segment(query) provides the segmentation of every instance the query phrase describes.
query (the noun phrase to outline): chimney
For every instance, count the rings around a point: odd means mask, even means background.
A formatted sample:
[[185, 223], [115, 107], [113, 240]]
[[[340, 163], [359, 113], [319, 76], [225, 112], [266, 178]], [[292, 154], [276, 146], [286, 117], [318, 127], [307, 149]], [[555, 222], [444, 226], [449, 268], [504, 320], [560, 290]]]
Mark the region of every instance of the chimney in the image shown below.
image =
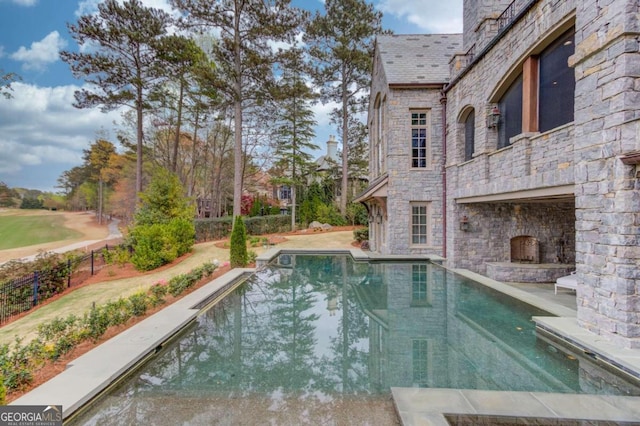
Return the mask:
[[337, 149], [337, 142], [334, 135], [330, 135], [329, 139], [327, 142], [327, 153], [326, 157], [332, 160], [337, 163], [338, 162]]

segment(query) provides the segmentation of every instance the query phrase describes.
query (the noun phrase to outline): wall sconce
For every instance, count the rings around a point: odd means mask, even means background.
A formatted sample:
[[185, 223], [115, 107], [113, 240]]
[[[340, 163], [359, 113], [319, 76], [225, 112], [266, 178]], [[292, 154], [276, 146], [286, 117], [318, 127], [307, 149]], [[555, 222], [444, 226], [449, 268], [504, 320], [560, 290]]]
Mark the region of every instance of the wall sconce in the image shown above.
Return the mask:
[[500, 118], [501, 114], [499, 109], [497, 105], [491, 108], [487, 115], [487, 127], [490, 128], [496, 128], [498, 125]]
[[470, 223], [468, 218], [465, 214], [460, 221], [460, 230], [464, 232], [468, 232], [470, 229]]

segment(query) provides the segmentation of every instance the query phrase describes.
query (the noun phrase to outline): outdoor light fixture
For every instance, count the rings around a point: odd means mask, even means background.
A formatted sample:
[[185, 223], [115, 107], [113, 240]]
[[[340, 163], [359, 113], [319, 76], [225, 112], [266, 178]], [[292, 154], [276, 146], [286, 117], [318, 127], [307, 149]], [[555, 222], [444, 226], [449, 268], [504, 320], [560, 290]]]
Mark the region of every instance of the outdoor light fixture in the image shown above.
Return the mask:
[[499, 109], [498, 106], [493, 106], [487, 116], [487, 127], [490, 128], [496, 128], [498, 125], [500, 118], [501, 114]]
[[465, 214], [460, 221], [460, 230], [466, 232], [470, 230], [470, 225], [468, 217]]

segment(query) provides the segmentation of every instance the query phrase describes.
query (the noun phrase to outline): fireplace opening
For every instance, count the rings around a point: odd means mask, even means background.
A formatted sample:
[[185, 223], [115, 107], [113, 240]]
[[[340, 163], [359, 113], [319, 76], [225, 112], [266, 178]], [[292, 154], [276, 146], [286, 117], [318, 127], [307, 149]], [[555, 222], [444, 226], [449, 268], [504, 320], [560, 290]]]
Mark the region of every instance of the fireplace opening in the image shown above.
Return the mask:
[[526, 235], [513, 237], [510, 241], [511, 253], [511, 262], [522, 263], [540, 263], [539, 246], [539, 240], [534, 237]]

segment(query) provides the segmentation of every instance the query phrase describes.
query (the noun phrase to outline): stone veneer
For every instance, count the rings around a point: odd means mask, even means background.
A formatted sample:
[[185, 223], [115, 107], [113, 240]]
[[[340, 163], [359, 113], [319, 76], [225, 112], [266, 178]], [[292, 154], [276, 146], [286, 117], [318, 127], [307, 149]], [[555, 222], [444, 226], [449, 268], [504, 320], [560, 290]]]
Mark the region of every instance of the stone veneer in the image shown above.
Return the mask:
[[[574, 268], [575, 258], [575, 247], [574, 208], [573, 203], [487, 203], [475, 204], [459, 205], [459, 214], [469, 217], [469, 231], [455, 230], [456, 267], [467, 269], [487, 275], [487, 263], [510, 261], [510, 239], [516, 236], [527, 235], [537, 238], [540, 243], [540, 263], [566, 264], [570, 269]], [[516, 276], [512, 278], [501, 276], [503, 281], [517, 281]], [[555, 278], [564, 275], [560, 273]], [[546, 279], [540, 282], [550, 281]]]
[[576, 243], [578, 320], [580, 325], [625, 347], [640, 348], [640, 182], [635, 175], [633, 166], [625, 165], [617, 158], [622, 154], [640, 149], [640, 5], [637, 0], [624, 0], [610, 1], [585, 0], [577, 3], [576, 18], [576, 52], [572, 59], [576, 77], [575, 120], [575, 150], [574, 154], [576, 189]]
[[[413, 90], [405, 89], [392, 89], [387, 93], [386, 130], [388, 140], [386, 162], [389, 173], [389, 181], [387, 189], [387, 222], [385, 240], [386, 244], [379, 250], [384, 254], [442, 254], [442, 144], [438, 143], [441, 139], [442, 129], [440, 95], [440, 91], [432, 89]], [[410, 114], [411, 110], [429, 110], [429, 117], [431, 150], [431, 161], [425, 169], [411, 169]], [[431, 202], [431, 243], [427, 246], [411, 246], [410, 239], [411, 202]]]

